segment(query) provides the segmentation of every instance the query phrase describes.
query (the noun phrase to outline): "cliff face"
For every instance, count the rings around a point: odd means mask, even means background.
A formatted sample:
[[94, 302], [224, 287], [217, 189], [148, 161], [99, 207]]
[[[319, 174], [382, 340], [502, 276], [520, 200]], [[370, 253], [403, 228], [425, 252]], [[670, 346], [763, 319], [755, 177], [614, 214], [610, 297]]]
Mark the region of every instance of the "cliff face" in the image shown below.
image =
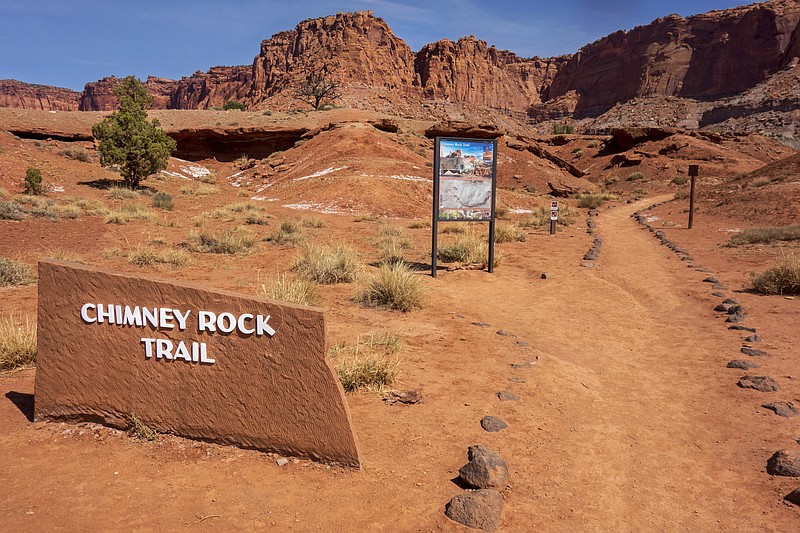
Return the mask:
[[368, 12], [350, 13], [303, 21], [294, 30], [280, 33], [262, 42], [259, 55], [255, 57], [252, 69], [253, 79], [251, 97], [251, 102], [258, 102], [289, 90], [311, 73], [320, 73], [341, 83], [344, 89], [355, 86], [393, 90], [408, 92], [414, 81], [414, 54], [404, 41], [396, 37], [386, 23]]
[[252, 80], [251, 69], [247, 66], [240, 66], [228, 67], [221, 66], [211, 68], [207, 73], [197, 72], [189, 77], [183, 78], [175, 83], [170, 93], [167, 107], [171, 109], [208, 109], [214, 107], [221, 107], [229, 100], [241, 102], [249, 96]]
[[80, 97], [80, 93], [69, 89], [56, 87], [23, 83], [15, 80], [0, 80], [0, 107], [5, 107], [40, 110], [71, 111], [77, 110]]
[[430, 99], [442, 99], [525, 112], [531, 104], [541, 103], [541, 93], [545, 89], [567, 58], [541, 59], [523, 59], [508, 51], [500, 51], [473, 37], [467, 37], [454, 42], [444, 40], [424, 46], [416, 56], [415, 69], [418, 76], [417, 83], [424, 97]]
[[675, 96], [699, 99], [718, 99], [742, 92], [761, 82], [787, 65], [798, 52], [798, 22], [800, 18], [800, 3], [787, 1], [778, 1], [698, 15], [686, 19], [673, 15], [627, 32], [617, 32], [582, 48], [555, 76], [550, 88], [549, 99], [557, 99], [573, 90], [579, 97], [575, 110], [578, 116], [600, 114], [617, 103], [644, 96]]

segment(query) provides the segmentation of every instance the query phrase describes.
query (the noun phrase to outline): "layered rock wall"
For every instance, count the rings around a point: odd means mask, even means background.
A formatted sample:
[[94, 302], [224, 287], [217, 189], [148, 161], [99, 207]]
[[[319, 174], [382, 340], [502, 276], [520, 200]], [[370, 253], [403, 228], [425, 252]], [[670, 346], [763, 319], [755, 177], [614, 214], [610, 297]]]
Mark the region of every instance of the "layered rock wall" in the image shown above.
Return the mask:
[[77, 110], [80, 97], [80, 93], [64, 88], [24, 83], [14, 80], [0, 80], [0, 107], [55, 111], [72, 111]]

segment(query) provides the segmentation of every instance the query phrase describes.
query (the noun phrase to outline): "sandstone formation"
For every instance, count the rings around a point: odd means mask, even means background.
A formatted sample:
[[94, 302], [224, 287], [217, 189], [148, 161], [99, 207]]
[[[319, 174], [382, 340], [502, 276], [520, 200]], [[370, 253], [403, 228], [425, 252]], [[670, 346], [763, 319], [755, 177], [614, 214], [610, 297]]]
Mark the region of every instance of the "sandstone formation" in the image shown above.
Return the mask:
[[64, 88], [23, 83], [15, 80], [0, 80], [0, 107], [5, 107], [40, 110], [71, 111], [77, 110], [80, 93]]
[[557, 99], [573, 91], [580, 95], [574, 112], [579, 116], [599, 115], [617, 104], [634, 98], [655, 95], [702, 99], [718, 99], [745, 91], [786, 67], [798, 53], [798, 22], [800, 18], [800, 4], [787, 0], [778, 0], [722, 11], [715, 11], [687, 18], [671, 15], [627, 32], [619, 31], [582, 48], [555, 76], [550, 87], [548, 99]]

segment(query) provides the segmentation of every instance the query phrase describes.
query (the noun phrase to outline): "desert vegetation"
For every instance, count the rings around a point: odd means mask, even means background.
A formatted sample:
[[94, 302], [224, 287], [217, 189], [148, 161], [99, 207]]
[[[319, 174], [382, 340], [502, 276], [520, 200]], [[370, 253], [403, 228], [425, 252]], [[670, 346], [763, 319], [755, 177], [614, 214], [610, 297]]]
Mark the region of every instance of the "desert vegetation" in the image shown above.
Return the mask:
[[5, 372], [27, 367], [34, 363], [36, 352], [36, 323], [27, 318], [13, 314], [0, 318], [0, 372]]
[[355, 250], [345, 244], [330, 244], [326, 245], [310, 244], [303, 248], [303, 254], [295, 259], [291, 268], [301, 278], [315, 283], [324, 284], [352, 283], [363, 268]]
[[16, 286], [27, 285], [35, 282], [36, 278], [34, 272], [28, 265], [8, 258], [0, 257], [0, 287], [7, 286]]
[[268, 283], [262, 284], [257, 292], [259, 296], [290, 303], [305, 305], [309, 306], [316, 305], [319, 301], [319, 296], [317, 292], [315, 284], [304, 279], [291, 279], [285, 273], [277, 275], [275, 279]]
[[331, 347], [329, 354], [332, 358], [340, 381], [346, 392], [353, 392], [359, 390], [383, 390], [394, 385], [397, 381], [400, 369], [400, 361], [398, 355], [402, 345], [401, 339], [396, 335], [388, 333], [374, 333], [367, 336], [360, 336], [354, 344], [340, 343]]
[[423, 285], [419, 275], [402, 261], [381, 264], [377, 274], [371, 275], [366, 279], [356, 295], [355, 300], [367, 306], [378, 307], [405, 312], [422, 307], [423, 303]]
[[768, 244], [777, 242], [800, 241], [800, 225], [791, 225], [779, 227], [763, 227], [749, 228], [734, 236], [729, 240], [728, 245], [733, 246], [753, 244]]
[[775, 295], [793, 295], [800, 294], [800, 258], [793, 254], [784, 254], [774, 265], [762, 273], [752, 274], [751, 287], [754, 291], [766, 294]]

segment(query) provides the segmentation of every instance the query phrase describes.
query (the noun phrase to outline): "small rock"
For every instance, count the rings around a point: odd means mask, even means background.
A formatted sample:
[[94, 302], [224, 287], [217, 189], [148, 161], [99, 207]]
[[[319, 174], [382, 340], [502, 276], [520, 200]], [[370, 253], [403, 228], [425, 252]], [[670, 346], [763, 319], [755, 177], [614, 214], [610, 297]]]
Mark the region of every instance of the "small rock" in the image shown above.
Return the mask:
[[737, 304], [724, 304], [724, 302], [723, 301], [723, 305], [729, 305], [729, 307], [726, 312], [730, 315], [740, 314], [742, 315], [746, 314], [744, 309], [741, 305]]
[[516, 346], [525, 347], [529, 346], [529, 343], [525, 341], [517, 341], [514, 343]]
[[483, 322], [473, 322], [470, 324], [483, 328], [487, 328], [491, 327], [491, 324]]
[[738, 386], [742, 388], [750, 388], [762, 392], [774, 392], [779, 390], [779, 386], [776, 380], [769, 376], [757, 376], [745, 375], [738, 381]]
[[787, 450], [780, 450], [773, 455], [767, 462], [767, 473], [771, 475], [793, 477], [800, 477], [800, 456], [795, 452]]
[[754, 357], [764, 357], [769, 356], [769, 353], [765, 351], [751, 348], [749, 347], [742, 347], [740, 352], [746, 355]]
[[289, 459], [283, 457], [276, 459], [276, 464], [280, 467], [282, 467], [288, 464], [289, 463]]
[[517, 401], [521, 398], [518, 395], [510, 391], [504, 390], [497, 393], [498, 398], [502, 401]]
[[518, 377], [511, 377], [507, 379], [509, 382], [520, 383], [525, 383], [528, 381], [524, 378]]
[[485, 416], [481, 419], [480, 424], [483, 429], [488, 432], [498, 432], [509, 427], [504, 421], [499, 418], [492, 416]]
[[796, 505], [800, 506], [800, 488], [798, 488], [793, 491], [784, 497], [785, 500]]
[[498, 491], [491, 489], [484, 489], [475, 491], [468, 491], [455, 495], [447, 505], [445, 511], [446, 516], [452, 520], [468, 527], [490, 532], [496, 531], [500, 524], [504, 507], [504, 501], [502, 496]]
[[712, 292], [711, 295], [716, 297], [721, 298], [725, 296], [725, 294], [720, 292]]
[[740, 325], [732, 325], [727, 329], [732, 330], [745, 331], [753, 333], [757, 332], [756, 328], [753, 328]]
[[588, 268], [592, 268], [594, 267], [594, 263], [591, 261], [585, 260], [581, 262], [581, 267]]
[[717, 278], [713, 277], [708, 277], [704, 279], [703, 282], [710, 283], [719, 283], [719, 281]]
[[728, 287], [723, 284], [718, 282], [719, 283], [714, 283], [712, 284], [712, 288], [718, 290], [729, 290], [726, 288]]
[[726, 365], [728, 369], [729, 368], [747, 370], [761, 367], [758, 364], [750, 361], [742, 360], [732, 360]]
[[469, 462], [459, 469], [459, 476], [462, 481], [470, 487], [479, 489], [494, 488], [501, 490], [507, 485], [509, 475], [507, 466], [504, 460], [495, 452], [481, 445], [473, 445], [468, 448], [468, 456]]
[[543, 272], [540, 277], [540, 278], [545, 280], [550, 279], [552, 279], [553, 275], [549, 273], [545, 272]]
[[740, 303], [738, 299], [734, 298], [727, 298], [722, 301], [723, 304], [736, 305], [740, 305]]
[[422, 394], [417, 390], [412, 390], [408, 391], [392, 391], [382, 399], [390, 404], [398, 402], [404, 404], [416, 404], [422, 402]]
[[721, 303], [714, 307], [714, 311], [719, 312], [723, 312], [727, 313], [732, 306], [729, 304]]
[[798, 415], [798, 411], [792, 402], [775, 402], [771, 403], [763, 404], [762, 407], [771, 410], [779, 416], [786, 417], [793, 417]]
[[757, 334], [753, 334], [745, 338], [745, 342], [755, 343], [762, 342], [762, 340], [761, 336]]
[[500, 336], [512, 337], [516, 337], [516, 334], [500, 329], [495, 333]]
[[511, 367], [515, 369], [523, 369], [532, 368], [533, 366], [533, 362], [526, 362], [524, 363], [513, 363], [512, 362]]
[[744, 315], [740, 313], [736, 313], [729, 316], [725, 321], [727, 323], [738, 323], [744, 321]]

